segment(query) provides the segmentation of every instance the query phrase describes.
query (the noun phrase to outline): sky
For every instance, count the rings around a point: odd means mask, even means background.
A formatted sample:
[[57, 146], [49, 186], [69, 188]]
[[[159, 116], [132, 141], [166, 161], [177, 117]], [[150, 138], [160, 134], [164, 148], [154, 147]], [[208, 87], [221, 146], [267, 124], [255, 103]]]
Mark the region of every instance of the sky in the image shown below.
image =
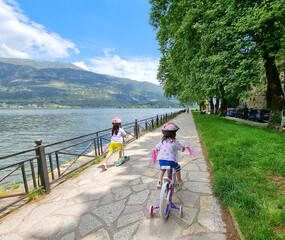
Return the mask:
[[72, 63], [89, 71], [142, 81], [146, 81], [158, 84], [156, 77], [159, 60], [161, 56], [156, 38], [156, 33], [149, 24], [150, 5], [148, 0], [0, 0], [0, 58], [20, 58], [41, 61], [56, 61]]

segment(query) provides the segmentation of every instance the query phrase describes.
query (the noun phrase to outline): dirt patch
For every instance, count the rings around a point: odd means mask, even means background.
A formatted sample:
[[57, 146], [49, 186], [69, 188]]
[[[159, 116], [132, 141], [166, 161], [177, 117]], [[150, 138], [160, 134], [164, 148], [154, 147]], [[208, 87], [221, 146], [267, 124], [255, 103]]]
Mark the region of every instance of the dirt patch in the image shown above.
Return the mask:
[[[235, 221], [232, 217], [228, 208], [229, 207], [223, 206], [221, 204], [221, 200], [217, 197], [219, 203], [221, 207], [222, 218], [226, 225], [226, 238], [229, 240], [239, 240], [240, 238], [237, 230], [234, 223]], [[213, 188], [214, 178], [212, 168], [212, 163], [209, 161], [207, 152], [203, 142], [200, 141], [201, 146], [203, 153], [205, 157], [206, 162], [208, 171], [210, 174], [210, 181], [212, 190], [213, 192]], [[199, 138], [200, 139], [202, 138], [198, 132]]]
[[284, 195], [285, 193], [285, 177], [284, 177], [280, 175], [270, 175], [269, 177], [268, 175], [268, 180], [274, 182], [278, 187], [278, 193], [281, 193], [279, 194]]

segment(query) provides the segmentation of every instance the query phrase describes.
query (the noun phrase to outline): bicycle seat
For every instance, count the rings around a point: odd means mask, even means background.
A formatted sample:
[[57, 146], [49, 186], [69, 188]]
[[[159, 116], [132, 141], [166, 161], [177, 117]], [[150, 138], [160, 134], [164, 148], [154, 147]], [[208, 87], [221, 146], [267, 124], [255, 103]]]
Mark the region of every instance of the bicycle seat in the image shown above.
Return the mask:
[[171, 168], [171, 166], [161, 166], [161, 169], [167, 170]]

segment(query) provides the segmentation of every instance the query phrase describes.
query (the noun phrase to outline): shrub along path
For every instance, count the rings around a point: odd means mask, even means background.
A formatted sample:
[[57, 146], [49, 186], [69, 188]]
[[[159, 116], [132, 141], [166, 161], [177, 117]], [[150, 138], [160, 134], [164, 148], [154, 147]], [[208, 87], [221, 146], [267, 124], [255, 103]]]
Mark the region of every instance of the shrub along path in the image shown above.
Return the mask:
[[1, 240], [14, 239], [59, 239], [63, 240], [78, 239], [88, 240], [93, 239], [135, 240], [158, 239], [226, 240], [226, 225], [222, 220], [220, 207], [216, 199], [212, 194], [210, 183], [210, 177], [191, 113], [180, 115], [173, 120], [180, 128], [177, 134], [177, 138], [183, 145], [191, 147], [199, 155], [193, 159], [188, 152], [180, 153], [180, 163], [182, 167], [182, 176], [184, 180], [183, 189], [175, 190], [174, 201], [175, 205], [183, 205], [184, 215], [181, 219], [177, 210], [172, 210], [169, 217], [166, 221], [162, 220], [157, 209], [151, 218], [149, 214], [149, 205], [157, 205], [160, 191], [155, 189], [159, 171], [159, 166], [149, 166], [149, 160], [151, 153], [155, 146], [161, 139], [161, 133], [160, 128], [146, 134], [128, 145], [125, 149], [125, 154], [132, 158], [119, 167], [114, 166], [119, 153], [112, 155], [107, 171], [102, 172], [100, 166], [94, 165], [86, 169], [77, 176], [62, 183], [41, 199], [34, 201], [4, 218], [0, 226]]

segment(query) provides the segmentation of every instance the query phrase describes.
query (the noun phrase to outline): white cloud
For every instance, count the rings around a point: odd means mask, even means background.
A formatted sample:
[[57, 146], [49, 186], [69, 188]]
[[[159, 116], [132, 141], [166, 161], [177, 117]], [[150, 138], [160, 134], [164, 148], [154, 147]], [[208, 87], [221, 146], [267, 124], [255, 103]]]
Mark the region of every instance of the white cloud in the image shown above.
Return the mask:
[[79, 67], [85, 70], [89, 71], [88, 67], [87, 67], [83, 61], [79, 62], [75, 62], [73, 63], [74, 65]]
[[94, 72], [104, 74], [127, 78], [134, 80], [142, 81], [146, 81], [157, 84], [159, 83], [156, 79], [157, 70], [159, 62], [159, 58], [143, 57], [131, 57], [126, 59], [122, 59], [121, 57], [116, 54], [111, 56], [108, 49], [104, 49], [105, 57], [96, 57], [90, 60], [91, 66], [89, 66], [89, 69]]
[[14, 0], [0, 0], [0, 57], [32, 58], [32, 59], [55, 58], [69, 57], [69, 50], [73, 50], [75, 53], [79, 53], [79, 51], [72, 42], [64, 39], [56, 33], [50, 32], [47, 31], [44, 26], [34, 22], [24, 15], [18, 5]]

